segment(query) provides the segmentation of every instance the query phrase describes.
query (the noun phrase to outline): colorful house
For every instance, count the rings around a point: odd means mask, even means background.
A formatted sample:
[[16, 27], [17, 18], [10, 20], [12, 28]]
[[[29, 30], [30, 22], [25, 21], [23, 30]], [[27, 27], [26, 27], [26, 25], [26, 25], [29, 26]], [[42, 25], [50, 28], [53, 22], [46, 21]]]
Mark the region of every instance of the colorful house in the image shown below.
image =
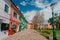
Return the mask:
[[11, 5], [11, 7], [10, 11], [11, 9], [10, 14], [10, 19], [9, 26], [9, 30], [8, 35], [11, 35], [15, 33], [20, 31], [21, 30], [25, 30], [26, 28], [27, 21], [25, 19], [21, 12], [20, 12], [18, 7], [14, 4], [12, 0], [8, 0]]
[[13, 0], [0, 0], [0, 31], [1, 29], [4, 30], [6, 29], [9, 30], [8, 33], [8, 35], [14, 34], [15, 32], [19, 32], [19, 31], [27, 29], [26, 28], [27, 22], [23, 15], [19, 10], [18, 6], [15, 5], [12, 1]]
[[22, 14], [21, 13], [20, 20], [20, 30], [25, 30], [27, 27], [27, 23], [28, 23]]
[[0, 30], [8, 30], [9, 26], [10, 13], [10, 3], [6, 0], [0, 0]]
[[52, 25], [48, 24], [45, 24], [45, 28], [50, 29], [52, 29]]
[[10, 15], [10, 19], [9, 30], [9, 34], [14, 34], [14, 33], [19, 31], [20, 22], [19, 18], [20, 14], [17, 8], [17, 7], [14, 6], [14, 3], [13, 5], [11, 1], [10, 0], [11, 4], [11, 8]]
[[27, 29], [33, 29], [34, 27], [33, 23], [28, 23], [27, 25]]

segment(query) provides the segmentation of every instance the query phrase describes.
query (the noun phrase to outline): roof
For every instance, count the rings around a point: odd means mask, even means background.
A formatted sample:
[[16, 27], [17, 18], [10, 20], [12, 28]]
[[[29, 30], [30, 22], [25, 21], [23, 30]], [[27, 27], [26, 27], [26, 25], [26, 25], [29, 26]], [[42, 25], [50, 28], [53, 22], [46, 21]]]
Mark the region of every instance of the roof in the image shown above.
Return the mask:
[[18, 11], [20, 14], [20, 16], [22, 16], [24, 20], [28, 23], [28, 22], [25, 18], [23, 14], [22, 15], [21, 10], [20, 12], [17, 7], [12, 0], [8, 0], [8, 3], [9, 1], [11, 5], [17, 10], [18, 10]]

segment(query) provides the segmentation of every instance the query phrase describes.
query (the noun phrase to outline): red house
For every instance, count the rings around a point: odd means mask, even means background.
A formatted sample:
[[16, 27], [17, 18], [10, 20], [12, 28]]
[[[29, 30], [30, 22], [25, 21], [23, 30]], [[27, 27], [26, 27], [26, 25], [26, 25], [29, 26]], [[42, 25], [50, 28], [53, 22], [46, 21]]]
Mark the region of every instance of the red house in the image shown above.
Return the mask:
[[52, 29], [52, 25], [48, 24], [45, 24], [45, 28], [50, 29]]
[[7, 0], [9, 1], [11, 5], [10, 14], [10, 19], [9, 28], [8, 35], [10, 35], [14, 34], [14, 33], [19, 31], [20, 22], [19, 17], [20, 17], [20, 13], [17, 6], [13, 4], [15, 3], [12, 2], [12, 0]]

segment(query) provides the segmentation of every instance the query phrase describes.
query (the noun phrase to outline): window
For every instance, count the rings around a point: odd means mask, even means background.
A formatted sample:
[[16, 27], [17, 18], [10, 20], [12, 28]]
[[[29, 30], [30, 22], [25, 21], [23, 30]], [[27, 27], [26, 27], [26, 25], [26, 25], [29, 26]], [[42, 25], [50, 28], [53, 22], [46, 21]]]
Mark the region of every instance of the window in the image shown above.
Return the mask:
[[8, 30], [9, 28], [9, 24], [5, 23], [2, 23], [1, 26], [1, 31], [4, 30]]
[[17, 15], [14, 11], [14, 17], [17, 18]]
[[4, 11], [8, 13], [9, 8], [5, 3], [5, 7]]
[[19, 21], [21, 17], [19, 15]]

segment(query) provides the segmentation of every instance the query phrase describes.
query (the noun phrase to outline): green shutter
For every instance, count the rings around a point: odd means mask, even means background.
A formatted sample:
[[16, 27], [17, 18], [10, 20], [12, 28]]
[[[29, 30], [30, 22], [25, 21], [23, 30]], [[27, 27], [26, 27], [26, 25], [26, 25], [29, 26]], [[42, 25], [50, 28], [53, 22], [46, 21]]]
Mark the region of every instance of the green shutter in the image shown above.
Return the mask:
[[8, 27], [8, 24], [6, 24], [6, 27]]
[[24, 20], [23, 17], [20, 16], [19, 18], [20, 20], [20, 30], [25, 30], [26, 29], [26, 25]]
[[5, 7], [4, 11], [8, 13], [9, 9], [9, 8], [5, 3]]

